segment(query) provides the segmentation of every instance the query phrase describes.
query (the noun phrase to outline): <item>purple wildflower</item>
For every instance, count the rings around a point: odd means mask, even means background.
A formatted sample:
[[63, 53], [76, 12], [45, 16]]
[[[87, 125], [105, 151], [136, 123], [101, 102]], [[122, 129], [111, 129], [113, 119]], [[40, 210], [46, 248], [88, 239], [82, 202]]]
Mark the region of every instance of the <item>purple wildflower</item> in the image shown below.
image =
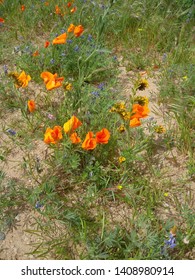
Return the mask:
[[169, 239], [165, 241], [165, 245], [166, 244], [168, 248], [174, 248], [176, 245], [176, 239], [173, 235], [173, 234], [170, 233]]
[[91, 42], [93, 38], [91, 34], [90, 35], [89, 33], [88, 38], [87, 40]]
[[76, 52], [79, 51], [79, 46], [77, 44], [74, 49]]
[[47, 117], [51, 120], [54, 120], [55, 119], [54, 115], [53, 115], [49, 113], [48, 113]]
[[99, 92], [98, 91], [94, 91], [90, 93], [92, 94], [92, 95], [96, 97], [99, 97]]
[[100, 90], [104, 90], [104, 86], [105, 84], [104, 83], [100, 83], [98, 86], [98, 87]]
[[7, 65], [4, 65], [3, 68], [5, 76], [7, 73], [8, 75], [8, 69]]
[[12, 129], [7, 129], [7, 131], [10, 135], [15, 136], [16, 134], [16, 132]]

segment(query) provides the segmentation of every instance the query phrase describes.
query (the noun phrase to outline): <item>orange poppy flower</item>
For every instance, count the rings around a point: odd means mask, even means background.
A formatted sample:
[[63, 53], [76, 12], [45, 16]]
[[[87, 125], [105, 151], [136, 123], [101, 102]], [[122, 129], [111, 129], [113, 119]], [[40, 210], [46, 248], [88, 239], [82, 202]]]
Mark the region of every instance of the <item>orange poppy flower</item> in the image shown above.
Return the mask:
[[83, 33], [84, 29], [82, 25], [79, 25], [74, 28], [74, 33], [75, 37], [78, 37]]
[[59, 77], [58, 79], [57, 75], [58, 77], [57, 73], [53, 74], [49, 72], [42, 72], [41, 74], [41, 78], [45, 81], [44, 82], [46, 85], [47, 90], [51, 90], [55, 88], [57, 88], [61, 86], [62, 86], [62, 82], [64, 79], [63, 77]]
[[47, 144], [56, 144], [58, 141], [62, 139], [62, 127], [60, 126], [55, 126], [53, 129], [49, 128], [48, 127], [44, 135], [44, 142]]
[[31, 55], [34, 57], [39, 55], [39, 51], [37, 50]]
[[47, 40], [44, 45], [45, 48], [47, 48], [50, 44], [49, 40], [48, 42]]
[[81, 142], [80, 136], [79, 138], [76, 132], [75, 132], [71, 134], [70, 139], [73, 144], [76, 144]]
[[70, 26], [69, 26], [67, 31], [69, 32], [69, 33], [74, 31], [75, 27], [75, 25], [74, 24], [70, 24]]
[[55, 13], [59, 15], [61, 14], [61, 10], [57, 4], [55, 7]]
[[22, 13], [26, 8], [25, 5], [21, 5], [21, 9]]
[[0, 17], [0, 23], [4, 23], [5, 22], [3, 18]]
[[73, 13], [78, 9], [75, 7], [71, 9], [70, 12]]
[[97, 142], [95, 138], [93, 138], [93, 132], [89, 131], [91, 132], [88, 132], [84, 141], [82, 144], [82, 148], [86, 150], [92, 150], [97, 146]]
[[141, 125], [140, 119], [136, 118], [132, 118], [134, 119], [130, 120], [130, 124], [129, 122], [130, 127], [136, 127]]
[[137, 119], [147, 117], [149, 112], [149, 109], [146, 104], [143, 106], [142, 106], [138, 104], [133, 104], [133, 106], [131, 114], [132, 114], [130, 119], [139, 118]]
[[65, 44], [66, 42], [67, 35], [68, 34], [64, 33], [60, 35], [54, 39], [52, 43], [55, 44]]
[[105, 128], [102, 129], [102, 130], [96, 133], [96, 139], [97, 143], [103, 144], [107, 144], [110, 137], [110, 132]]
[[68, 2], [67, 5], [68, 8], [71, 7], [72, 3], [70, 2]]
[[74, 130], [78, 128], [78, 127], [82, 125], [81, 121], [75, 116], [73, 115], [70, 120], [65, 123], [63, 127], [65, 132], [65, 133], [69, 133]]
[[16, 87], [27, 87], [28, 85], [28, 83], [31, 79], [30, 75], [27, 75], [23, 70], [22, 72], [17, 78]]
[[34, 100], [28, 100], [28, 109], [30, 113], [31, 111], [31, 113], [35, 111], [36, 108], [34, 107], [36, 107], [35, 104]]
[[45, 6], [49, 6], [49, 2], [45, 2], [44, 4]]
[[52, 79], [54, 75], [52, 73], [48, 72], [42, 72], [41, 74], [41, 78], [43, 78], [45, 84], [50, 80]]

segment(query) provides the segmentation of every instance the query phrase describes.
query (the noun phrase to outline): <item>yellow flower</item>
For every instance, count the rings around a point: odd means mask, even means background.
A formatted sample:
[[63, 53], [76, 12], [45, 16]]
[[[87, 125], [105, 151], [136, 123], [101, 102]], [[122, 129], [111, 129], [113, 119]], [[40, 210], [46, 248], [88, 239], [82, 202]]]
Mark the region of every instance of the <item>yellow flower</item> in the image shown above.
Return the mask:
[[80, 126], [82, 125], [82, 124], [79, 119], [75, 116], [74, 115], [69, 119], [71, 120], [69, 120], [65, 123], [64, 124], [63, 129], [64, 127], [64, 132], [67, 133], [69, 133], [76, 129]]
[[118, 159], [119, 163], [123, 163], [122, 162], [126, 161], [126, 158], [122, 156], [121, 155]]
[[138, 81], [138, 84], [136, 88], [138, 90], [142, 90], [140, 91], [145, 90], [145, 88], [149, 87], [149, 84], [147, 80], [145, 79], [140, 79], [142, 80]]
[[119, 126], [117, 130], [122, 133], [123, 132], [126, 130], [124, 125], [123, 124]]
[[149, 101], [147, 97], [145, 96], [136, 96], [134, 100], [134, 102], [136, 102], [140, 105], [142, 106], [147, 105], [148, 105]]
[[165, 192], [164, 195], [166, 197], [168, 197], [169, 193], [167, 192]]
[[132, 113], [125, 111], [121, 111], [123, 112], [119, 112], [119, 113], [124, 120], [130, 120], [131, 114]]
[[68, 83], [63, 84], [65, 85], [63, 86], [66, 91], [71, 91], [73, 87], [72, 88], [72, 84], [67, 82]]
[[176, 236], [177, 228], [176, 226], [173, 226], [170, 231], [170, 233], [174, 236]]
[[184, 76], [182, 77], [184, 81], [188, 80], [188, 77], [186, 76]]
[[161, 125], [157, 126], [154, 127], [155, 132], [157, 132], [159, 134], [165, 133], [166, 131], [166, 129]]
[[123, 186], [119, 185], [116, 187], [118, 190], [122, 190]]
[[122, 112], [126, 110], [125, 102], [118, 102], [120, 103], [116, 103], [110, 110], [110, 112], [119, 112], [117, 113]]

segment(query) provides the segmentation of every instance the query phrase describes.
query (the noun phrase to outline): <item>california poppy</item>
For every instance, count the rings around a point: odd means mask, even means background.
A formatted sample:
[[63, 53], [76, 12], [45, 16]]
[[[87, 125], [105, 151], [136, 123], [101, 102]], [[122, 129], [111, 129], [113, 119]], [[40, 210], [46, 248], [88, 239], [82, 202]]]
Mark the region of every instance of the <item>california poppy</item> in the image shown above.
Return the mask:
[[42, 72], [41, 74], [41, 78], [43, 78], [44, 82], [46, 85], [47, 90], [51, 90], [55, 88], [57, 88], [63, 85], [62, 84], [62, 83], [64, 79], [63, 77], [59, 77], [58, 79], [57, 75], [58, 77], [57, 73], [53, 74], [49, 72]]
[[31, 113], [35, 111], [35, 106], [36, 108], [34, 100], [28, 100], [28, 109], [30, 113], [31, 111]]
[[26, 8], [25, 5], [21, 5], [21, 9], [22, 13]]
[[39, 55], [39, 51], [37, 50], [31, 55], [34, 57]]
[[75, 27], [75, 25], [71, 23], [70, 26], [69, 26], [67, 31], [69, 32], [69, 33], [74, 31]]
[[102, 130], [96, 133], [96, 139], [97, 143], [103, 144], [107, 144], [110, 137], [110, 132], [105, 128], [102, 129]]
[[62, 127], [60, 126], [56, 126], [52, 129], [53, 128], [47, 128], [47, 129], [44, 135], [44, 142], [47, 144], [56, 144], [58, 141], [62, 139]]
[[81, 138], [79, 137], [78, 136], [76, 132], [75, 132], [71, 134], [70, 139], [73, 144], [76, 144], [81, 142]]
[[140, 126], [141, 124], [140, 119], [136, 118], [132, 118], [134, 119], [130, 120], [129, 126], [133, 128], [134, 127]]
[[132, 112], [131, 113], [131, 117], [130, 119], [136, 118], [140, 119], [138, 118], [143, 118], [148, 116], [149, 110], [149, 109], [146, 104], [143, 106], [142, 106], [138, 104], [133, 104]]
[[74, 33], [75, 37], [78, 37], [83, 33], [84, 29], [82, 25], [79, 25], [74, 28]]
[[45, 41], [44, 47], [47, 48], [50, 44], [50, 42], [49, 41]]
[[65, 44], [66, 42], [67, 35], [68, 34], [64, 33], [60, 35], [54, 39], [52, 43], [55, 44]]
[[5, 22], [3, 18], [0, 17], [0, 23], [4, 23]]
[[73, 115], [70, 120], [65, 123], [63, 127], [66, 134], [67, 133], [71, 132], [76, 129], [80, 126], [82, 125], [82, 123], [77, 117]]
[[70, 12], [73, 13], [78, 9], [75, 7], [71, 9]]
[[55, 13], [60, 15], [61, 14], [61, 10], [57, 4], [55, 7]]
[[89, 131], [91, 132], [88, 132], [84, 141], [82, 144], [82, 148], [86, 150], [92, 150], [97, 146], [97, 142], [95, 138], [93, 136], [93, 132]]
[[19, 75], [18, 76], [16, 80], [16, 87], [27, 87], [28, 85], [28, 83], [31, 79], [30, 75], [27, 75], [23, 70], [22, 73]]

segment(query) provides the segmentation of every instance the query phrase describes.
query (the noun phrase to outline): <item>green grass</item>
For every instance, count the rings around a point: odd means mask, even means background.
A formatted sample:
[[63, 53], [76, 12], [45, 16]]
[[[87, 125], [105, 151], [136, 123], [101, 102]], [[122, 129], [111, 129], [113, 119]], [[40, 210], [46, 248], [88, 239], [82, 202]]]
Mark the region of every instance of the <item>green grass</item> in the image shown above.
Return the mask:
[[[37, 258], [68, 259], [103, 259], [107, 260], [120, 259], [193, 259], [194, 229], [194, 118], [194, 68], [193, 23], [194, 1], [104, 1], [104, 5], [99, 1], [74, 1], [71, 7], [77, 6], [76, 12], [72, 14], [64, 1], [49, 1], [49, 6], [44, 5], [48, 1], [28, 0], [22, 13], [20, 1], [5, 0], [1, 5], [0, 16], [6, 21], [1, 24], [0, 42], [1, 79], [0, 88], [1, 92], [0, 101], [1, 117], [6, 119], [6, 125], [2, 125], [0, 139], [1, 143], [0, 156], [2, 170], [1, 177], [1, 231], [5, 231], [13, 226], [15, 216], [26, 208], [40, 212], [40, 219], [35, 218], [34, 223], [36, 230], [28, 229], [29, 234], [38, 234], [42, 241], [38, 244], [33, 244], [32, 254]], [[129, 90], [130, 98], [124, 99], [123, 91], [126, 85], [118, 78], [120, 63], [127, 65], [125, 70], [132, 71], [136, 83], [140, 77], [139, 71], [144, 70], [155, 79], [159, 90], [156, 99], [159, 106], [164, 106], [164, 120], [166, 131], [161, 134], [155, 132], [156, 120], [145, 120], [141, 126], [132, 128], [119, 112], [110, 112], [117, 102], [125, 101], [127, 110], [131, 112], [135, 97], [143, 93], [135, 88]], [[109, 129], [111, 136], [107, 144], [98, 144], [94, 150], [84, 150], [80, 144], [75, 145], [70, 142], [69, 135], [63, 132], [63, 138], [56, 144], [44, 144], [44, 135], [48, 127], [63, 126], [74, 114], [83, 124], [76, 130], [83, 142], [87, 133], [91, 131], [95, 134], [103, 128]], [[19, 149], [23, 154], [20, 164], [25, 171], [25, 176], [21, 176], [21, 183], [7, 177], [5, 163], [9, 166], [9, 154]], [[40, 76], [45, 70], [64, 78], [63, 84], [72, 83], [72, 89], [68, 92], [64, 86], [48, 91]], [[71, 23], [84, 26], [84, 33], [76, 38], [73, 33], [69, 33], [66, 44], [52, 45], [52, 41], [56, 36], [66, 32]], [[26, 88], [16, 88], [14, 77], [8, 74], [15, 71], [19, 73], [25, 71], [32, 79]], [[170, 231], [175, 226], [177, 227], [175, 248], [167, 247], [165, 241], [169, 239]], [[29, 113], [27, 102], [30, 98], [36, 102], [36, 111]], [[60, 6], [63, 16], [55, 13], [55, 5]], [[126, 129], [122, 134], [117, 130], [122, 124]], [[44, 49], [45, 40], [51, 41], [49, 47]], [[17, 135], [11, 135], [7, 129], [15, 130]], [[11, 148], [6, 140], [8, 136], [12, 144]], [[119, 163], [119, 157], [125, 157], [124, 162]], [[38, 51], [38, 56], [33, 56], [34, 51]], [[4, 227], [8, 220], [10, 226]], [[189, 242], [183, 242], [186, 237]]]

